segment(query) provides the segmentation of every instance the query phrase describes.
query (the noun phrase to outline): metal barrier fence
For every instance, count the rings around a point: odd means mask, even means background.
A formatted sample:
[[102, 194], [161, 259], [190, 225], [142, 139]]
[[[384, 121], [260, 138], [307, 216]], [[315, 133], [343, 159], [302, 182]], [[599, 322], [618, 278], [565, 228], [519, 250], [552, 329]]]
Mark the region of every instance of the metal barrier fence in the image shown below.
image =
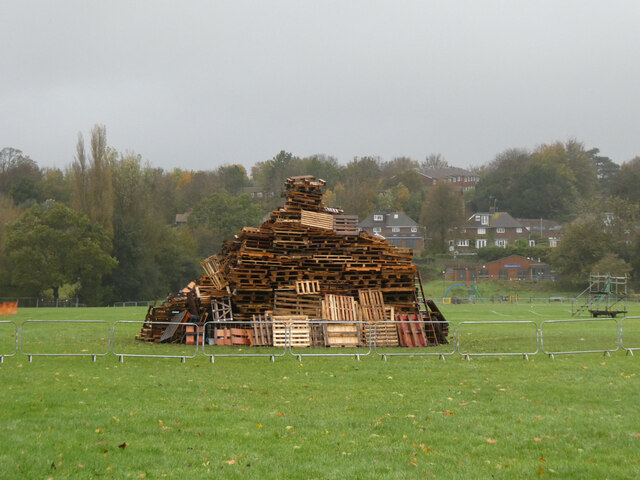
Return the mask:
[[[607, 355], [619, 349], [622, 341], [618, 321], [614, 318], [592, 318], [588, 319], [546, 320], [540, 324], [540, 343], [542, 352], [552, 358], [556, 355], [561, 354], [602, 353]], [[591, 327], [579, 330], [580, 336], [576, 335], [578, 329], [573, 325], [591, 325]], [[607, 328], [610, 324], [609, 331], [605, 330], [603, 335], [602, 329], [592, 327], [601, 324]], [[606, 340], [613, 341], [608, 348], [600, 348]], [[548, 333], [545, 342], [545, 328]], [[559, 346], [552, 344], [555, 339]], [[608, 339], [602, 337], [609, 335]], [[550, 343], [554, 348], [549, 348]]]
[[215, 357], [269, 357], [273, 363], [276, 357], [283, 357], [287, 352], [287, 345], [289, 341], [289, 328], [283, 328], [282, 345], [268, 345], [269, 343], [273, 344], [273, 327], [270, 322], [260, 321], [242, 322], [243, 329], [237, 322], [221, 322], [211, 321], [205, 323], [200, 336], [202, 353], [210, 358], [211, 363], [215, 362]]
[[[539, 349], [538, 344], [540, 335], [537, 324], [533, 321], [463, 321], [458, 326], [456, 339], [458, 353], [470, 361], [470, 356], [521, 356], [528, 360], [529, 355], [536, 355]], [[464, 329], [468, 328], [472, 329], [477, 328], [482, 328], [488, 326], [501, 326], [498, 328], [492, 328], [490, 333], [485, 336], [491, 339], [489, 346], [495, 347], [495, 351], [463, 351], [460, 345], [463, 338]], [[522, 331], [517, 338], [514, 334], [516, 330]], [[514, 342], [515, 337], [522, 343]], [[487, 347], [487, 343], [485, 339], [483, 346]], [[502, 346], [504, 346], [510, 347], [509, 351]], [[501, 337], [506, 329], [507, 334]]]
[[[26, 320], [21, 324], [19, 338], [20, 351], [31, 363], [34, 356], [90, 356], [95, 363], [97, 356], [108, 356], [110, 349], [110, 336], [112, 331], [108, 322], [99, 320]], [[96, 326], [106, 327], [105, 335], [96, 342], [88, 335], [93, 335]], [[66, 327], [68, 334], [63, 337], [65, 341], [61, 342], [59, 336], [52, 335], [52, 328], [54, 333], [58, 330]], [[55, 339], [55, 344], [48, 343], [50, 339]], [[102, 348], [106, 350], [92, 350], [92, 348]]]
[[289, 324], [288, 345], [289, 353], [301, 361], [303, 357], [353, 357], [358, 360], [371, 354], [372, 349], [371, 334], [367, 340], [362, 341], [363, 329], [372, 327], [369, 323], [361, 321], [336, 321], [312, 320], [300, 323], [308, 324], [309, 332], [311, 337], [308, 346], [304, 346], [304, 340], [296, 341], [295, 334], [296, 324]]
[[[633, 355], [634, 350], [640, 350], [640, 317], [636, 316], [629, 316], [621, 319], [619, 324], [620, 340], [620, 347], [625, 350], [628, 354]], [[630, 342], [625, 343], [624, 331], [627, 332]]]
[[[112, 353], [119, 358], [122, 364], [125, 357], [158, 358], [180, 358], [183, 363], [189, 358], [195, 358], [198, 352], [198, 347], [200, 336], [197, 323], [153, 322], [157, 325], [166, 325], [169, 327], [175, 327], [175, 331], [185, 333], [189, 330], [193, 343], [183, 344], [161, 344], [150, 342], [144, 342], [136, 340], [136, 334], [140, 332], [142, 326], [149, 322], [143, 321], [137, 321], [119, 320], [114, 323], [112, 330]], [[176, 352], [177, 348], [181, 349]]]
[[[454, 354], [456, 350], [456, 328], [454, 322], [449, 322], [433, 321], [434, 330], [442, 329], [448, 325], [449, 331], [449, 336], [448, 343], [438, 345], [405, 347], [395, 347], [383, 344], [386, 342], [379, 341], [378, 338], [383, 336], [377, 334], [380, 331], [384, 331], [386, 325], [396, 325], [398, 322], [386, 321], [375, 324], [373, 339], [374, 350], [376, 354], [386, 361], [388, 357], [399, 356], [437, 356], [444, 361], [446, 356], [450, 356]], [[404, 324], [417, 326], [422, 322], [417, 319], [412, 321], [403, 321]]]
[[[601, 353], [608, 355], [622, 348], [631, 356], [635, 350], [640, 350], [640, 316], [629, 316], [621, 319], [609, 318], [546, 320], [537, 325], [535, 321], [472, 321], [460, 322], [457, 327], [449, 321], [449, 343], [437, 346], [416, 344], [412, 347], [396, 347], [391, 343], [385, 345], [384, 327], [398, 322], [382, 322], [372, 325], [360, 321], [354, 322], [311, 321], [276, 324], [275, 331], [271, 322], [207, 322], [204, 326], [191, 323], [153, 322], [162, 325], [171, 326], [188, 341], [180, 344], [162, 344], [140, 341], [135, 338], [146, 321], [117, 321], [111, 325], [105, 320], [26, 320], [19, 326], [11, 320], [0, 321], [0, 362], [19, 353], [28, 357], [31, 363], [34, 356], [50, 357], [81, 356], [96, 358], [111, 353], [124, 362], [124, 357], [180, 358], [182, 362], [197, 357], [199, 348], [213, 363], [216, 357], [268, 357], [273, 362], [276, 357], [283, 357], [288, 353], [301, 361], [303, 357], [369, 357], [373, 351], [384, 360], [392, 356], [437, 356], [443, 359], [456, 353], [468, 360], [473, 356], [522, 356], [526, 358], [541, 352], [551, 357], [561, 354]], [[327, 334], [331, 335], [331, 327], [342, 325], [349, 328], [332, 332], [345, 337], [329, 341], [323, 340]], [[406, 321], [407, 324], [417, 324], [421, 321]], [[354, 348], [333, 348], [348, 345]]]
[[0, 320], [0, 363], [3, 363], [5, 357], [15, 356], [18, 350], [18, 328], [15, 322], [8, 320]]

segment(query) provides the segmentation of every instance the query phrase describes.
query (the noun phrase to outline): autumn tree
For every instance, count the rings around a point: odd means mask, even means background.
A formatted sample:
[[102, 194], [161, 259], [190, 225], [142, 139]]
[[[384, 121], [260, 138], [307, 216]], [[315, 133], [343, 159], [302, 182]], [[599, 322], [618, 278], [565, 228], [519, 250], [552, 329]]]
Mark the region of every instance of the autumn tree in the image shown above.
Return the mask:
[[86, 155], [83, 135], [79, 133], [76, 149], [76, 156], [72, 166], [72, 170], [74, 177], [74, 191], [75, 207], [86, 214], [91, 220], [100, 224], [110, 234], [113, 230], [112, 221], [113, 207], [112, 165], [117, 153], [107, 146], [106, 127], [102, 125], [97, 125], [92, 128], [90, 146], [90, 158]]
[[429, 244], [432, 250], [445, 253], [450, 229], [461, 225], [464, 220], [464, 213], [462, 197], [460, 196], [455, 187], [448, 183], [441, 182], [433, 186], [427, 193], [420, 217], [420, 224], [426, 228], [427, 234], [430, 238]]

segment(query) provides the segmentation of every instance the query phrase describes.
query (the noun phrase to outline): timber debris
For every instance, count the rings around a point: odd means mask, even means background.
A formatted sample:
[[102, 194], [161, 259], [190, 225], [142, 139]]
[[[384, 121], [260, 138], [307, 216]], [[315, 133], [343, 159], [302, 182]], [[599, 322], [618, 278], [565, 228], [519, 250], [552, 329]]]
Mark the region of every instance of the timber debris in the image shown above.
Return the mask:
[[[391, 246], [385, 239], [357, 230], [357, 216], [345, 215], [341, 210], [325, 207], [322, 201], [322, 188], [325, 182], [312, 176], [289, 177], [285, 184], [286, 205], [278, 208], [257, 228], [245, 227], [233, 238], [225, 242], [220, 253], [201, 261], [204, 274], [176, 295], [171, 295], [159, 305], [150, 307], [138, 338], [147, 341], [187, 342], [180, 330], [171, 328], [174, 323], [187, 322], [208, 327], [200, 332], [208, 344], [266, 346], [282, 346], [286, 324], [290, 329], [292, 346], [304, 347], [313, 346], [340, 347], [368, 345], [375, 330], [377, 345], [396, 346], [426, 346], [447, 343], [448, 326], [440, 312], [432, 310], [416, 286], [417, 269], [412, 263], [412, 250]], [[440, 323], [434, 328], [433, 321]]]

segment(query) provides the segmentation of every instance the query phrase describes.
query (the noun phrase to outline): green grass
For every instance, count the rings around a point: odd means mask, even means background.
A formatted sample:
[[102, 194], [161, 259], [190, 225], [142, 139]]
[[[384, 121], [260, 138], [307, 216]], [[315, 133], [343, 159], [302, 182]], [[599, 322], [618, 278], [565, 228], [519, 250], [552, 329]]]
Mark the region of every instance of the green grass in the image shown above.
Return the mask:
[[[303, 358], [302, 364], [289, 354], [272, 362], [263, 358], [217, 358], [213, 365], [201, 354], [183, 363], [176, 359], [127, 358], [122, 364], [113, 354], [96, 360], [80, 357], [34, 357], [32, 362], [19, 354], [0, 363], [0, 478], [262, 478], [326, 479], [413, 478], [577, 478], [637, 478], [640, 474], [640, 358], [617, 351], [606, 357], [600, 354], [532, 356], [528, 362], [519, 357], [477, 357], [468, 362], [456, 354], [443, 361], [435, 357], [390, 357], [386, 362], [374, 354], [361, 358]], [[452, 321], [531, 320], [539, 324], [544, 320], [570, 318], [570, 305], [442, 305], [445, 316]], [[112, 325], [118, 320], [143, 320], [144, 308], [103, 309], [23, 309], [8, 319], [20, 324], [27, 319], [101, 319]], [[488, 353], [514, 346], [510, 334], [527, 346], [529, 332], [510, 325], [464, 325], [461, 345]], [[590, 345], [600, 337], [609, 343], [610, 326], [604, 322], [576, 324], [581, 336], [552, 323], [549, 337], [559, 345]], [[68, 341], [74, 327], [59, 323], [57, 331], [31, 331], [32, 349], [82, 350], [86, 335]], [[134, 342], [137, 326], [117, 324], [116, 344], [130, 352], [142, 351], [163, 354], [184, 348]], [[625, 325], [625, 337], [640, 347], [640, 328], [630, 320]], [[0, 324], [2, 345], [11, 344], [12, 324]], [[632, 314], [640, 314], [638, 305], [629, 305]]]

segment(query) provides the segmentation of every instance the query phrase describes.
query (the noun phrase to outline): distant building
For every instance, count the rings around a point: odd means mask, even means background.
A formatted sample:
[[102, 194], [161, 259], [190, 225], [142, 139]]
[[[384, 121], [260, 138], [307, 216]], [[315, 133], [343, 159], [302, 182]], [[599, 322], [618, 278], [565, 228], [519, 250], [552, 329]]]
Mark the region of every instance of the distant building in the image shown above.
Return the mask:
[[535, 260], [518, 255], [513, 255], [498, 260], [480, 265], [458, 266], [448, 268], [445, 275], [446, 280], [461, 282], [474, 282], [478, 280], [530, 280], [535, 281], [552, 280], [549, 265]]
[[466, 191], [475, 187], [479, 180], [479, 175], [464, 169], [455, 167], [443, 167], [445, 168], [427, 169], [418, 169], [417, 171], [421, 178], [426, 188], [442, 182], [446, 182], [452, 184], [461, 192]]
[[190, 209], [184, 213], [180, 213], [175, 216], [174, 226], [179, 227], [186, 225], [192, 210]]
[[392, 245], [397, 247], [412, 248], [414, 252], [418, 252], [424, 249], [424, 239], [419, 227], [418, 223], [402, 212], [395, 212], [391, 213], [375, 213], [370, 215], [357, 225], [359, 230], [385, 238]]
[[449, 241], [451, 251], [464, 251], [473, 248], [479, 249], [492, 245], [500, 247], [505, 247], [519, 239], [529, 239], [529, 232], [507, 212], [476, 212], [467, 221], [465, 225], [455, 229], [455, 238]]
[[563, 226], [559, 223], [553, 220], [537, 219], [519, 219], [516, 220], [529, 232], [529, 244], [533, 246], [540, 241], [547, 241], [550, 247], [557, 247], [561, 237]]

